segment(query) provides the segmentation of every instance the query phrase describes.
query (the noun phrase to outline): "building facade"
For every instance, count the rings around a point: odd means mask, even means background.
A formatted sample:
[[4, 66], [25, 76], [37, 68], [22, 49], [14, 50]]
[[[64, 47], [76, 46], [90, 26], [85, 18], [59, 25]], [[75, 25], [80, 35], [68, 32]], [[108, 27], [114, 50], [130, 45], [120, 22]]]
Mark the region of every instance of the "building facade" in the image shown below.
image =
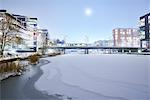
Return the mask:
[[31, 48], [35, 50], [35, 51], [39, 50], [37, 48], [37, 37], [39, 32], [38, 31], [37, 24], [38, 26], [37, 22], [38, 22], [37, 18], [28, 17], [23, 15], [20, 15], [12, 14], [16, 19], [21, 21], [23, 26], [25, 27], [25, 31], [22, 32], [21, 36], [24, 37], [25, 41], [26, 39], [25, 45], [22, 45], [26, 47], [22, 47], [22, 48], [31, 49]]
[[110, 47], [114, 46], [113, 41], [114, 40], [100, 40], [95, 42], [94, 41], [94, 46], [109, 47]]
[[76, 47], [83, 47], [88, 45], [85, 43], [66, 43], [65, 46]]
[[113, 29], [113, 36], [114, 46], [119, 47], [139, 47], [140, 45], [140, 38], [138, 29], [134, 28], [115, 28], [117, 29]]
[[[0, 21], [4, 20], [4, 19], [6, 16], [10, 18], [11, 18], [12, 22], [13, 25], [19, 27], [19, 30], [17, 34], [17, 38], [18, 36], [20, 40], [21, 39], [25, 42], [23, 42], [17, 46], [18, 47], [12, 45], [12, 46], [8, 48], [10, 49], [11, 48], [17, 49], [30, 50], [38, 51], [38, 48], [41, 48], [42, 46], [47, 44], [47, 41], [46, 41], [48, 37], [48, 30], [46, 29], [42, 29], [38, 27], [38, 19], [36, 18], [26, 16], [22, 15], [8, 13], [7, 10], [0, 10]], [[0, 25], [0, 29], [1, 27], [3, 25]], [[0, 36], [1, 34], [3, 32], [0, 32]], [[15, 34], [14, 32], [13, 34]]]
[[142, 34], [141, 41], [141, 47], [143, 47], [143, 41], [145, 43], [147, 48], [150, 48], [150, 13], [149, 13], [145, 15], [140, 17], [140, 26], [139, 26], [141, 34]]
[[23, 30], [25, 30], [25, 27], [23, 25], [21, 20], [16, 19], [13, 15], [9, 13], [5, 10], [0, 10], [0, 48], [2, 51], [6, 49], [12, 49], [13, 47], [17, 47], [18, 45], [18, 43], [19, 45], [21, 41], [20, 34], [22, 31]]
[[46, 46], [48, 41], [48, 30], [46, 29], [39, 29], [38, 32], [37, 38], [37, 42], [38, 48], [42, 48]]

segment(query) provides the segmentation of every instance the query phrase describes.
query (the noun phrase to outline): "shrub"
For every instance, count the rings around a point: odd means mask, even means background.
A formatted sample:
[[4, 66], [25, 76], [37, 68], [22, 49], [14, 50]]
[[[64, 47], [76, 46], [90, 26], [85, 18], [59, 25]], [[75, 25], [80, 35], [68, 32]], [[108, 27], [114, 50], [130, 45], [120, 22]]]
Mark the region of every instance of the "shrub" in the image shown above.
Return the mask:
[[11, 72], [19, 72], [21, 69], [21, 67], [19, 63], [17, 65], [16, 62], [4, 62], [6, 63], [1, 63], [0, 66], [0, 73]]
[[33, 64], [34, 64], [38, 63], [39, 59], [39, 55], [35, 54], [30, 56], [29, 55], [29, 59], [28, 57], [30, 63]]

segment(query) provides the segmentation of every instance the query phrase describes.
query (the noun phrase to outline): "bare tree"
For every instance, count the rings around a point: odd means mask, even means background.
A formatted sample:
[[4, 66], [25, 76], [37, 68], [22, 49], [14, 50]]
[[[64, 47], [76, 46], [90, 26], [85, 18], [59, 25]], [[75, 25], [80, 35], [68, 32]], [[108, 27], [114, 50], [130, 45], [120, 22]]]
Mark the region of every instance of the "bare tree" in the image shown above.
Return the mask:
[[18, 22], [14, 17], [7, 13], [2, 13], [4, 14], [1, 14], [2, 19], [0, 21], [0, 34], [1, 32], [0, 37], [0, 55], [3, 56], [5, 48], [6, 45], [10, 44], [16, 35], [19, 31], [20, 27]]
[[46, 36], [43, 36], [42, 43], [42, 54], [45, 54], [47, 50], [47, 45], [48, 47], [47, 43], [48, 39], [48, 33], [45, 33], [47, 34], [43, 34]]
[[22, 37], [16, 36], [15, 36], [13, 41], [15, 41], [13, 42], [17, 44], [17, 48], [18, 46], [18, 45], [23, 43], [24, 39]]
[[41, 34], [40, 32], [41, 36], [40, 34], [41, 38], [41, 42], [40, 40], [41, 48], [41, 53], [44, 55], [46, 53], [48, 45], [48, 30], [44, 29], [43, 28]]

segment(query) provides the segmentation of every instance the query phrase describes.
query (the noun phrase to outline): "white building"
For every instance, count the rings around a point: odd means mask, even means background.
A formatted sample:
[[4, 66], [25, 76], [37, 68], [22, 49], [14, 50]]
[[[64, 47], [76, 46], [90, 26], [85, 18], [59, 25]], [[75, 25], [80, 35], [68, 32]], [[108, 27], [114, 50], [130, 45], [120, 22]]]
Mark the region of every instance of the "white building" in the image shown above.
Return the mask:
[[93, 45], [97, 46], [106, 47], [110, 47], [114, 46], [113, 41], [114, 40], [100, 40], [93, 43], [95, 44]]
[[23, 39], [23, 43], [22, 43], [18, 45], [16, 46], [18, 47], [14, 46], [13, 42], [11, 48], [20, 49], [25, 50], [25, 49], [38, 51], [38, 48], [40, 48], [48, 42], [46, 41], [48, 37], [48, 30], [46, 29], [39, 29], [38, 26], [38, 20], [37, 18], [29, 17], [22, 15], [18, 15], [9, 13], [8, 14], [6, 10], [0, 10], [1, 12], [0, 11], [0, 16], [8, 15], [13, 19], [13, 23], [18, 26], [20, 27], [19, 31], [17, 35], [17, 36], [22, 38]]

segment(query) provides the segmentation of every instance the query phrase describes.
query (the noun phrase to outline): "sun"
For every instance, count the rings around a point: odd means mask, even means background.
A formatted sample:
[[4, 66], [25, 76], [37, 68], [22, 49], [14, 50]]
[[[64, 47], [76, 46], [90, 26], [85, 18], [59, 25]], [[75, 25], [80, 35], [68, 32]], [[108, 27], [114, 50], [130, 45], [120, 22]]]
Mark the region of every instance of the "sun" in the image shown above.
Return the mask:
[[93, 11], [92, 10], [91, 8], [86, 8], [85, 11], [85, 15], [87, 16], [91, 16]]

